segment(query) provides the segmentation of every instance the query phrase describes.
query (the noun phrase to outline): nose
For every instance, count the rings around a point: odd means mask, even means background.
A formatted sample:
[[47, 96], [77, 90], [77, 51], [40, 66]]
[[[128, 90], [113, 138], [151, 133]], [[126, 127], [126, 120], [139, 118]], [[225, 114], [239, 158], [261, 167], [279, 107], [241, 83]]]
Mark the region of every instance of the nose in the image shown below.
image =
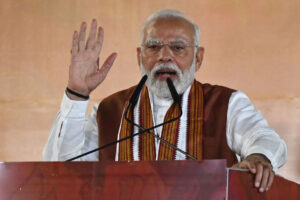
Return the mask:
[[159, 61], [163, 62], [166, 63], [164, 62], [169, 62], [173, 61], [174, 56], [173, 53], [173, 52], [167, 44], [164, 44], [160, 50], [159, 55]]

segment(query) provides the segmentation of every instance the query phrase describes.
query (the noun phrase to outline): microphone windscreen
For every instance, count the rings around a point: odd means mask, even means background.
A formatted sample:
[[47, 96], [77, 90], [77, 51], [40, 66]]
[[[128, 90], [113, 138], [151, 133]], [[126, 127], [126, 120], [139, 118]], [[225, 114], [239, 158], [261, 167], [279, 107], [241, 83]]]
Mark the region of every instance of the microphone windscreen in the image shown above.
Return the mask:
[[172, 81], [170, 78], [167, 78], [167, 82], [170, 92], [175, 103], [177, 103], [179, 106], [180, 102], [180, 99], [178, 94]]
[[131, 97], [129, 101], [130, 104], [133, 105], [137, 102], [138, 97], [147, 79], [147, 75], [144, 75], [139, 83], [136, 88]]

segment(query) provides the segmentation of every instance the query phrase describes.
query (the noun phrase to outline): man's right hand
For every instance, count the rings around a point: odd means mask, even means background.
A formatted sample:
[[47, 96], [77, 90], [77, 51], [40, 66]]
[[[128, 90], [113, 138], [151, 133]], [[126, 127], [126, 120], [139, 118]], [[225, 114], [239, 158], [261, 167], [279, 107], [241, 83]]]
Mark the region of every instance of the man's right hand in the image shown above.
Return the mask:
[[[89, 96], [89, 95], [99, 84], [103, 82], [115, 59], [117, 55], [116, 53], [112, 53], [105, 61], [99, 70], [99, 56], [101, 51], [103, 40], [104, 33], [102, 27], [97, 28], [97, 21], [93, 18], [91, 25], [90, 31], [87, 42], [85, 38], [87, 26], [85, 22], [82, 22], [79, 33], [79, 35], [77, 31], [74, 32], [73, 37], [71, 53], [71, 64], [69, 70], [69, 75], [68, 88], [76, 92], [85, 96]], [[74, 95], [67, 93], [70, 98], [76, 100], [82, 100], [82, 99]]]

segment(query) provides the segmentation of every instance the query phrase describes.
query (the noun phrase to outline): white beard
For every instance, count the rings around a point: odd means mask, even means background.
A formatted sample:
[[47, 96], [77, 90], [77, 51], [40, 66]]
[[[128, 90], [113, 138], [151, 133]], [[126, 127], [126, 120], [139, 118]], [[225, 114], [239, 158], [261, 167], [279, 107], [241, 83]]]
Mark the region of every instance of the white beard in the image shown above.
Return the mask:
[[178, 78], [173, 81], [173, 83], [178, 93], [179, 94], [183, 94], [186, 89], [192, 84], [195, 76], [196, 59], [194, 56], [193, 62], [190, 67], [183, 72], [175, 65], [169, 63], [156, 66], [150, 71], [148, 71], [141, 63], [140, 67], [142, 75], [142, 76], [147, 74], [148, 78], [146, 82], [146, 85], [151, 92], [157, 96], [161, 98], [168, 98], [168, 99], [172, 98], [171, 94], [170, 92], [166, 81], [162, 81], [158, 79], [155, 78], [155, 75], [158, 70], [165, 69], [170, 69], [176, 71], [176, 74]]

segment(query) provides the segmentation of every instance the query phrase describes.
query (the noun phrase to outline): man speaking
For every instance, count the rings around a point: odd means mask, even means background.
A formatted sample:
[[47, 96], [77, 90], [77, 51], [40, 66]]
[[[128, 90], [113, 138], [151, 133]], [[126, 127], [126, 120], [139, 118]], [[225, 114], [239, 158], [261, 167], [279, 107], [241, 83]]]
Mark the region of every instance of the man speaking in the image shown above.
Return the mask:
[[[286, 162], [286, 146], [274, 130], [269, 127], [266, 121], [259, 111], [255, 109], [247, 96], [242, 92], [220, 86], [200, 83], [194, 79], [195, 73], [200, 68], [205, 48], [200, 47], [200, 32], [198, 26], [179, 12], [175, 10], [162, 10], [151, 15], [143, 25], [141, 33], [141, 45], [137, 49], [138, 62], [142, 74], [148, 77], [144, 87], [137, 91], [135, 86], [116, 93], [106, 98], [99, 104], [94, 106], [91, 114], [86, 116], [89, 96], [94, 89], [103, 82], [118, 54], [112, 53], [99, 69], [99, 57], [103, 41], [103, 29], [97, 26], [96, 20], [92, 21], [88, 37], [86, 38], [87, 23], [82, 23], [79, 32], [75, 31], [73, 37], [68, 85], [62, 101], [60, 110], [51, 129], [49, 138], [43, 153], [44, 160], [66, 160], [98, 147], [132, 135], [173, 119], [180, 115], [179, 119], [151, 130], [156, 136], [146, 133], [138, 134], [115, 145], [83, 157], [77, 160], [114, 160], [118, 161], [149, 160], [183, 160], [193, 158], [200, 159], [226, 159], [228, 166], [249, 169], [255, 176], [255, 186], [262, 192], [269, 189], [273, 181], [275, 171]], [[174, 92], [170, 92], [167, 79], [172, 81], [179, 95], [178, 103], [173, 100]], [[137, 96], [132, 104], [129, 100], [133, 94]]]

